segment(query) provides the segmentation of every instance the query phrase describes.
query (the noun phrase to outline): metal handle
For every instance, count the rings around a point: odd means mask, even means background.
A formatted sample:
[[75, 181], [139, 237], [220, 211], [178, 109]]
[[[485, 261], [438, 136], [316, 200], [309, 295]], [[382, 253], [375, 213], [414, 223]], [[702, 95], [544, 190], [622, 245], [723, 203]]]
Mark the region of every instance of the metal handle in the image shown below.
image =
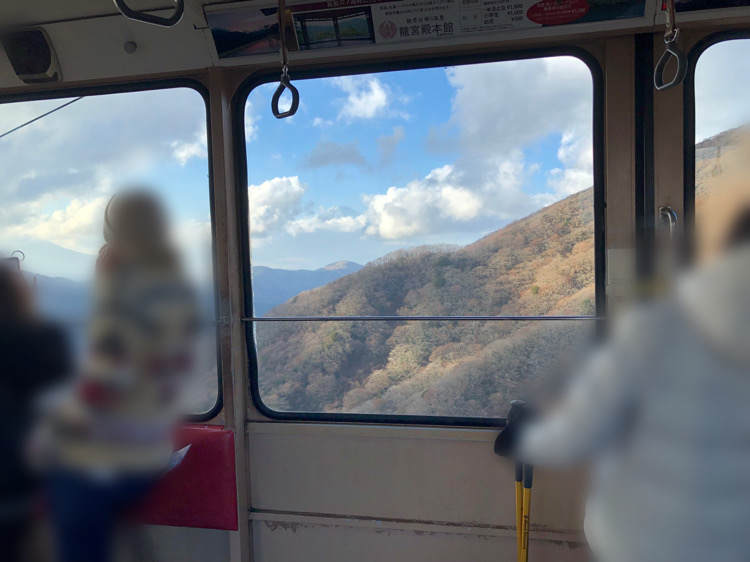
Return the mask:
[[20, 250], [15, 250], [6, 258], [2, 258], [2, 261], [18, 271], [21, 269], [20, 263], [25, 260], [25, 254]]
[[[282, 69], [280, 81], [279, 85], [273, 95], [271, 105], [273, 114], [277, 119], [281, 119], [293, 116], [297, 112], [299, 105], [299, 93], [296, 87], [291, 84], [288, 69], [288, 50], [286, 42], [286, 27], [287, 13], [285, 0], [279, 0], [278, 13], [278, 24]], [[289, 90], [292, 96], [292, 102], [290, 108], [284, 112], [279, 111], [279, 104], [280, 98], [286, 88]]]
[[132, 9], [127, 5], [126, 0], [114, 0], [114, 4], [125, 17], [132, 20], [164, 27], [174, 27], [180, 22], [184, 14], [185, 8], [184, 0], [173, 0], [176, 5], [175, 12], [169, 17], [163, 17]]
[[[282, 71], [280, 82], [272, 97], [272, 113], [276, 118], [281, 119], [292, 116], [297, 112], [299, 105], [299, 91], [290, 81], [287, 67], [285, 66]], [[279, 108], [279, 101], [285, 89], [288, 89], [292, 96], [292, 102], [290, 107], [287, 111], [281, 112]]]
[[674, 238], [676, 232], [678, 221], [678, 216], [676, 212], [672, 207], [668, 206], [661, 206], [659, 209], [659, 216], [662, 222], [666, 227], [669, 234], [670, 239]]
[[[657, 91], [661, 91], [669, 89], [682, 83], [687, 73], [688, 62], [684, 52], [677, 44], [680, 32], [676, 19], [676, 7], [675, 0], [666, 0], [662, 9], [665, 10], [666, 26], [664, 37], [665, 50], [656, 65], [654, 72], [654, 86]], [[677, 68], [674, 76], [670, 81], [665, 80], [664, 73], [670, 58], [674, 58], [677, 64]]]
[[[682, 49], [675, 43], [679, 33], [675, 33], [674, 39], [665, 42], [665, 50], [655, 67], [654, 76], [654, 86], [657, 91], [661, 91], [669, 89], [678, 85], [683, 82], [687, 73], [687, 69], [688, 65], [686, 57]], [[677, 64], [677, 68], [674, 76], [671, 80], [667, 81], [664, 76], [664, 72], [668, 63], [670, 58], [674, 58]]]

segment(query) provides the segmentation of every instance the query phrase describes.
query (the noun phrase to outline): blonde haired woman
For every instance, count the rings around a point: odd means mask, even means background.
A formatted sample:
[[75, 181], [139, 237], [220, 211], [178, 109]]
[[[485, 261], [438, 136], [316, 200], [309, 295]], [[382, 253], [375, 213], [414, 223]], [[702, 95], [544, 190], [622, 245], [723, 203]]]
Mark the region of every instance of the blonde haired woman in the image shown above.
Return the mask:
[[88, 356], [71, 398], [65, 404], [58, 415], [55, 468], [50, 481], [50, 500], [61, 562], [109, 560], [112, 531], [119, 515], [144, 495], [168, 464], [172, 451], [172, 433], [181, 416], [180, 389], [191, 366], [193, 341], [198, 319], [195, 295], [184, 274], [177, 254], [169, 240], [167, 220], [158, 200], [146, 190], [131, 190], [114, 195], [105, 211], [104, 234], [105, 242], [96, 265], [94, 307], [90, 328]]

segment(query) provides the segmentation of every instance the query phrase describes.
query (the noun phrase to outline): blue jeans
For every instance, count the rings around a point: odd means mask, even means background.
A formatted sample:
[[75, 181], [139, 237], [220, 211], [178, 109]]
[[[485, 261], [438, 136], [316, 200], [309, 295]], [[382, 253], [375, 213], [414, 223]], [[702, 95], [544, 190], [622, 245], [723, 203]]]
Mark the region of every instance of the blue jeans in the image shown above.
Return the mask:
[[58, 557], [58, 562], [109, 562], [112, 558], [112, 546], [114, 530], [119, 516], [127, 509], [143, 498], [156, 480], [157, 476], [149, 474], [123, 474], [104, 479], [97, 478], [85, 472], [63, 471], [56, 471], [49, 477], [48, 494], [52, 523], [55, 535]]

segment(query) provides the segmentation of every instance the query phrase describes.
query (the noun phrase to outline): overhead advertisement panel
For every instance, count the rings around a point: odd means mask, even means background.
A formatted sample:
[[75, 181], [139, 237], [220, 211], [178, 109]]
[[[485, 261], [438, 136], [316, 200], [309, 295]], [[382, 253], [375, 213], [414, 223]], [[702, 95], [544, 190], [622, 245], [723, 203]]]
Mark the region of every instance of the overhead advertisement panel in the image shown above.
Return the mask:
[[[294, 4], [287, 7], [287, 37], [290, 50], [305, 50], [354, 46], [358, 45], [421, 41], [554, 26], [603, 22], [621, 19], [644, 18], [647, 0], [369, 0], [328, 0], [318, 2]], [[279, 51], [278, 8], [274, 5], [263, 7], [256, 4], [207, 9], [206, 16], [214, 41], [218, 57], [224, 59]]]
[[676, 0], [675, 6], [678, 12], [709, 10], [724, 8], [734, 8], [750, 6], [750, 0]]

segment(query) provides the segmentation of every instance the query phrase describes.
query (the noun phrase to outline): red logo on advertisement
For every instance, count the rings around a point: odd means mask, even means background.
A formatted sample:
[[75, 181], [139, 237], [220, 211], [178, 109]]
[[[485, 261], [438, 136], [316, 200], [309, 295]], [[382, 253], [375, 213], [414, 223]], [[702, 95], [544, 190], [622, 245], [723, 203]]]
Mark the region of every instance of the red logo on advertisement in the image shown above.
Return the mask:
[[379, 32], [382, 37], [386, 39], [390, 39], [396, 36], [397, 29], [397, 25], [392, 21], [388, 20], [381, 23], [379, 27]]
[[558, 25], [572, 23], [578, 20], [587, 14], [590, 8], [588, 0], [543, 0], [530, 7], [527, 13], [527, 18], [532, 22], [544, 25]]

